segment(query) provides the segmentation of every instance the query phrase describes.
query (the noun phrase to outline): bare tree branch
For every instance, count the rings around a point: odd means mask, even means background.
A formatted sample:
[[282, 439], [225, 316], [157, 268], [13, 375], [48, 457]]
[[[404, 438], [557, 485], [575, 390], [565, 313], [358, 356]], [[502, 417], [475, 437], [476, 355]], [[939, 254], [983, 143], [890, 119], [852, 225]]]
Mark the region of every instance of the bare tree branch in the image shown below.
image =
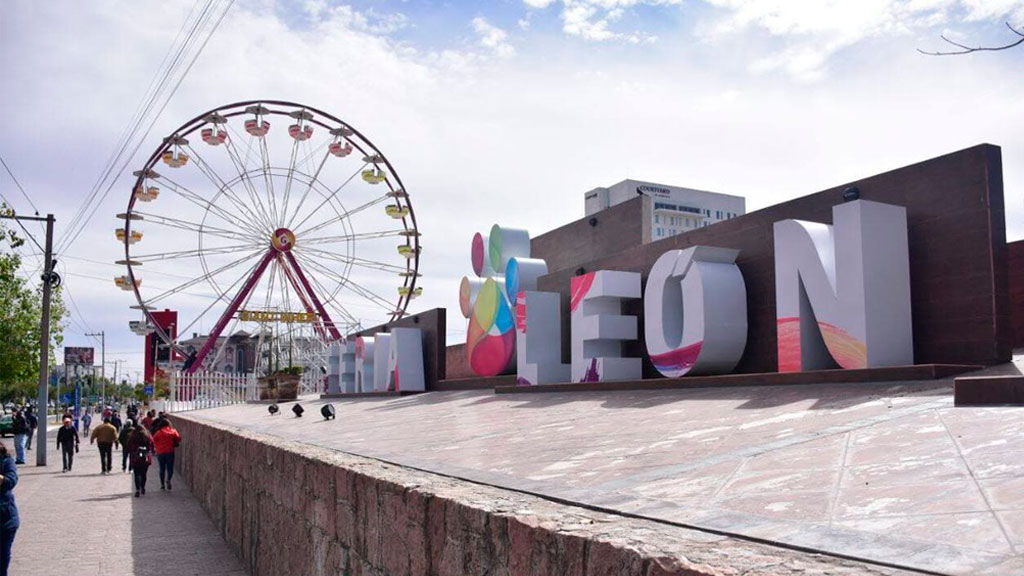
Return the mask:
[[927, 55], [937, 56], [962, 55], [982, 51], [999, 51], [1008, 49], [1019, 45], [1024, 44], [1024, 33], [1016, 29], [1009, 22], [1005, 22], [1006, 26], [1015, 34], [1021, 38], [1013, 42], [1000, 46], [988, 47], [984, 46], [972, 47], [956, 42], [948, 38], [944, 35], [939, 36], [942, 40], [960, 49], [955, 51], [928, 51], [917, 49], [920, 53]]

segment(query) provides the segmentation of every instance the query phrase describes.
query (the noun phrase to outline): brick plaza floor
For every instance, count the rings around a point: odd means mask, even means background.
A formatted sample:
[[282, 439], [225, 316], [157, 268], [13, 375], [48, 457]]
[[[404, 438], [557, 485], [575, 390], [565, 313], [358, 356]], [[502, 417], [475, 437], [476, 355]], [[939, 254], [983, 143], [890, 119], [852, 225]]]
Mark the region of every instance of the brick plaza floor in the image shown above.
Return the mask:
[[[297, 420], [285, 405], [281, 415], [271, 417], [262, 405], [240, 405], [192, 412], [190, 416], [438, 473], [649, 518], [908, 568], [948, 574], [1024, 574], [1024, 408], [953, 408], [951, 380], [844, 385], [729, 388], [665, 391], [602, 392], [495, 395], [486, 391], [428, 393], [415, 396], [334, 400], [338, 419], [324, 422], [319, 416], [320, 400], [305, 399], [306, 416]], [[1022, 357], [1003, 368], [1020, 372]]]
[[[19, 466], [19, 482], [14, 491], [21, 515], [21, 527], [16, 536], [10, 573], [17, 576], [64, 574], [79, 576], [246, 576], [247, 572], [232, 554], [183, 481], [174, 483], [172, 492], [160, 492], [156, 465], [151, 466], [146, 496], [136, 499], [130, 474], [119, 474], [121, 453], [114, 451], [115, 472], [108, 476], [101, 475], [97, 448], [84, 442], [70, 474], [61, 473], [61, 455], [50, 445], [47, 467], [35, 467], [35, 451], [27, 452], [28, 465]], [[13, 447], [12, 438], [4, 441]]]

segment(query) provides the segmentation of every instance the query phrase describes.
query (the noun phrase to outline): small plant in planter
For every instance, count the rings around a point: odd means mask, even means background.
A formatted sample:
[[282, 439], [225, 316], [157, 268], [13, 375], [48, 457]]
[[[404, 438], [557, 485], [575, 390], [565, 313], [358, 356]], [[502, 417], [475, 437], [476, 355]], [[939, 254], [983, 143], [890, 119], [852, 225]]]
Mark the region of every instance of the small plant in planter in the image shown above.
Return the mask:
[[303, 369], [302, 367], [295, 367], [293, 366], [278, 370], [258, 379], [259, 385], [259, 398], [262, 400], [287, 400], [296, 399]]

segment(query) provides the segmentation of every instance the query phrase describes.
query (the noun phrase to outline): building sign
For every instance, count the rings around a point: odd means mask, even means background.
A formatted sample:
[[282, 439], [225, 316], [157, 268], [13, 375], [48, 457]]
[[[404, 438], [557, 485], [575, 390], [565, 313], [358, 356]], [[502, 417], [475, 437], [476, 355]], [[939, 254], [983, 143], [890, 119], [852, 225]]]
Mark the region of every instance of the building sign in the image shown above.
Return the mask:
[[[638, 340], [639, 318], [623, 313], [623, 302], [643, 298], [644, 341], [648, 358], [664, 377], [722, 374], [734, 371], [747, 345], [747, 289], [736, 261], [740, 251], [704, 245], [666, 252], [651, 266], [643, 293], [640, 273], [608, 270], [581, 273], [570, 280], [570, 365], [562, 365], [559, 294], [536, 291], [537, 278], [547, 273], [545, 261], [531, 258], [528, 232], [493, 226], [486, 250], [480, 233], [474, 238], [472, 254], [474, 277], [465, 277], [460, 288], [460, 306], [468, 321], [466, 349], [469, 367], [481, 377], [516, 371], [519, 385], [571, 382], [640, 379], [642, 359], [623, 357], [623, 342]], [[774, 224], [775, 280], [779, 371], [867, 368], [913, 364], [908, 237], [905, 208], [860, 199], [833, 207], [833, 225], [785, 219]]]
[[317, 321], [317, 314], [312, 312], [290, 312], [268, 311], [258, 311], [240, 310], [238, 319], [241, 321], [262, 322], [267, 323], [271, 322], [292, 323], [311, 323]]
[[90, 347], [64, 347], [64, 365], [94, 365], [94, 348]]
[[648, 185], [640, 185], [636, 187], [637, 193], [647, 195], [670, 196], [670, 190], [666, 188]]

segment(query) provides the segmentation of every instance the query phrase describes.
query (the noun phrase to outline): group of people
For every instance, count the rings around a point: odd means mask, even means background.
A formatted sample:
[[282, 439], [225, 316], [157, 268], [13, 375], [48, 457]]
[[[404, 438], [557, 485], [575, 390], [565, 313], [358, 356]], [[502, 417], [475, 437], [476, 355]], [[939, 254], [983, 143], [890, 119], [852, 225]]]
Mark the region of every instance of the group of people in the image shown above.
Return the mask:
[[[148, 471], [155, 454], [159, 467], [160, 490], [171, 490], [174, 471], [175, 451], [181, 440], [180, 435], [163, 413], [151, 410], [137, 423], [138, 413], [131, 414], [123, 424], [117, 412], [104, 413], [102, 424], [88, 432], [90, 443], [98, 446], [101, 463], [101, 474], [111, 474], [113, 465], [112, 460], [113, 450], [119, 448], [122, 452], [122, 472], [133, 472], [135, 485], [135, 498], [145, 494]], [[63, 472], [71, 471], [75, 454], [79, 449], [79, 437], [70, 417], [65, 417], [57, 435], [57, 447], [62, 453], [64, 467]]]
[[[104, 410], [102, 423], [90, 432], [91, 417], [82, 420], [91, 443], [98, 444], [101, 460], [101, 474], [110, 474], [112, 467], [112, 450], [116, 447], [122, 448], [122, 471], [134, 473], [135, 498], [145, 494], [148, 470], [155, 455], [158, 462], [161, 490], [171, 490], [174, 471], [175, 451], [181, 441], [181, 436], [164, 414], [151, 410], [140, 419], [137, 411], [130, 411], [123, 425], [117, 412]], [[18, 411], [15, 418], [15, 435], [16, 457], [10, 454], [5, 443], [0, 439], [0, 576], [7, 576], [13, 542], [20, 525], [19, 512], [12, 492], [18, 481], [17, 464], [24, 464], [24, 435], [30, 439], [38, 422], [29, 408], [24, 415]], [[76, 454], [79, 450], [79, 436], [70, 415], [65, 414], [57, 434], [57, 448], [62, 451], [63, 472], [70, 472]], [[18, 416], [22, 421], [19, 425]]]

